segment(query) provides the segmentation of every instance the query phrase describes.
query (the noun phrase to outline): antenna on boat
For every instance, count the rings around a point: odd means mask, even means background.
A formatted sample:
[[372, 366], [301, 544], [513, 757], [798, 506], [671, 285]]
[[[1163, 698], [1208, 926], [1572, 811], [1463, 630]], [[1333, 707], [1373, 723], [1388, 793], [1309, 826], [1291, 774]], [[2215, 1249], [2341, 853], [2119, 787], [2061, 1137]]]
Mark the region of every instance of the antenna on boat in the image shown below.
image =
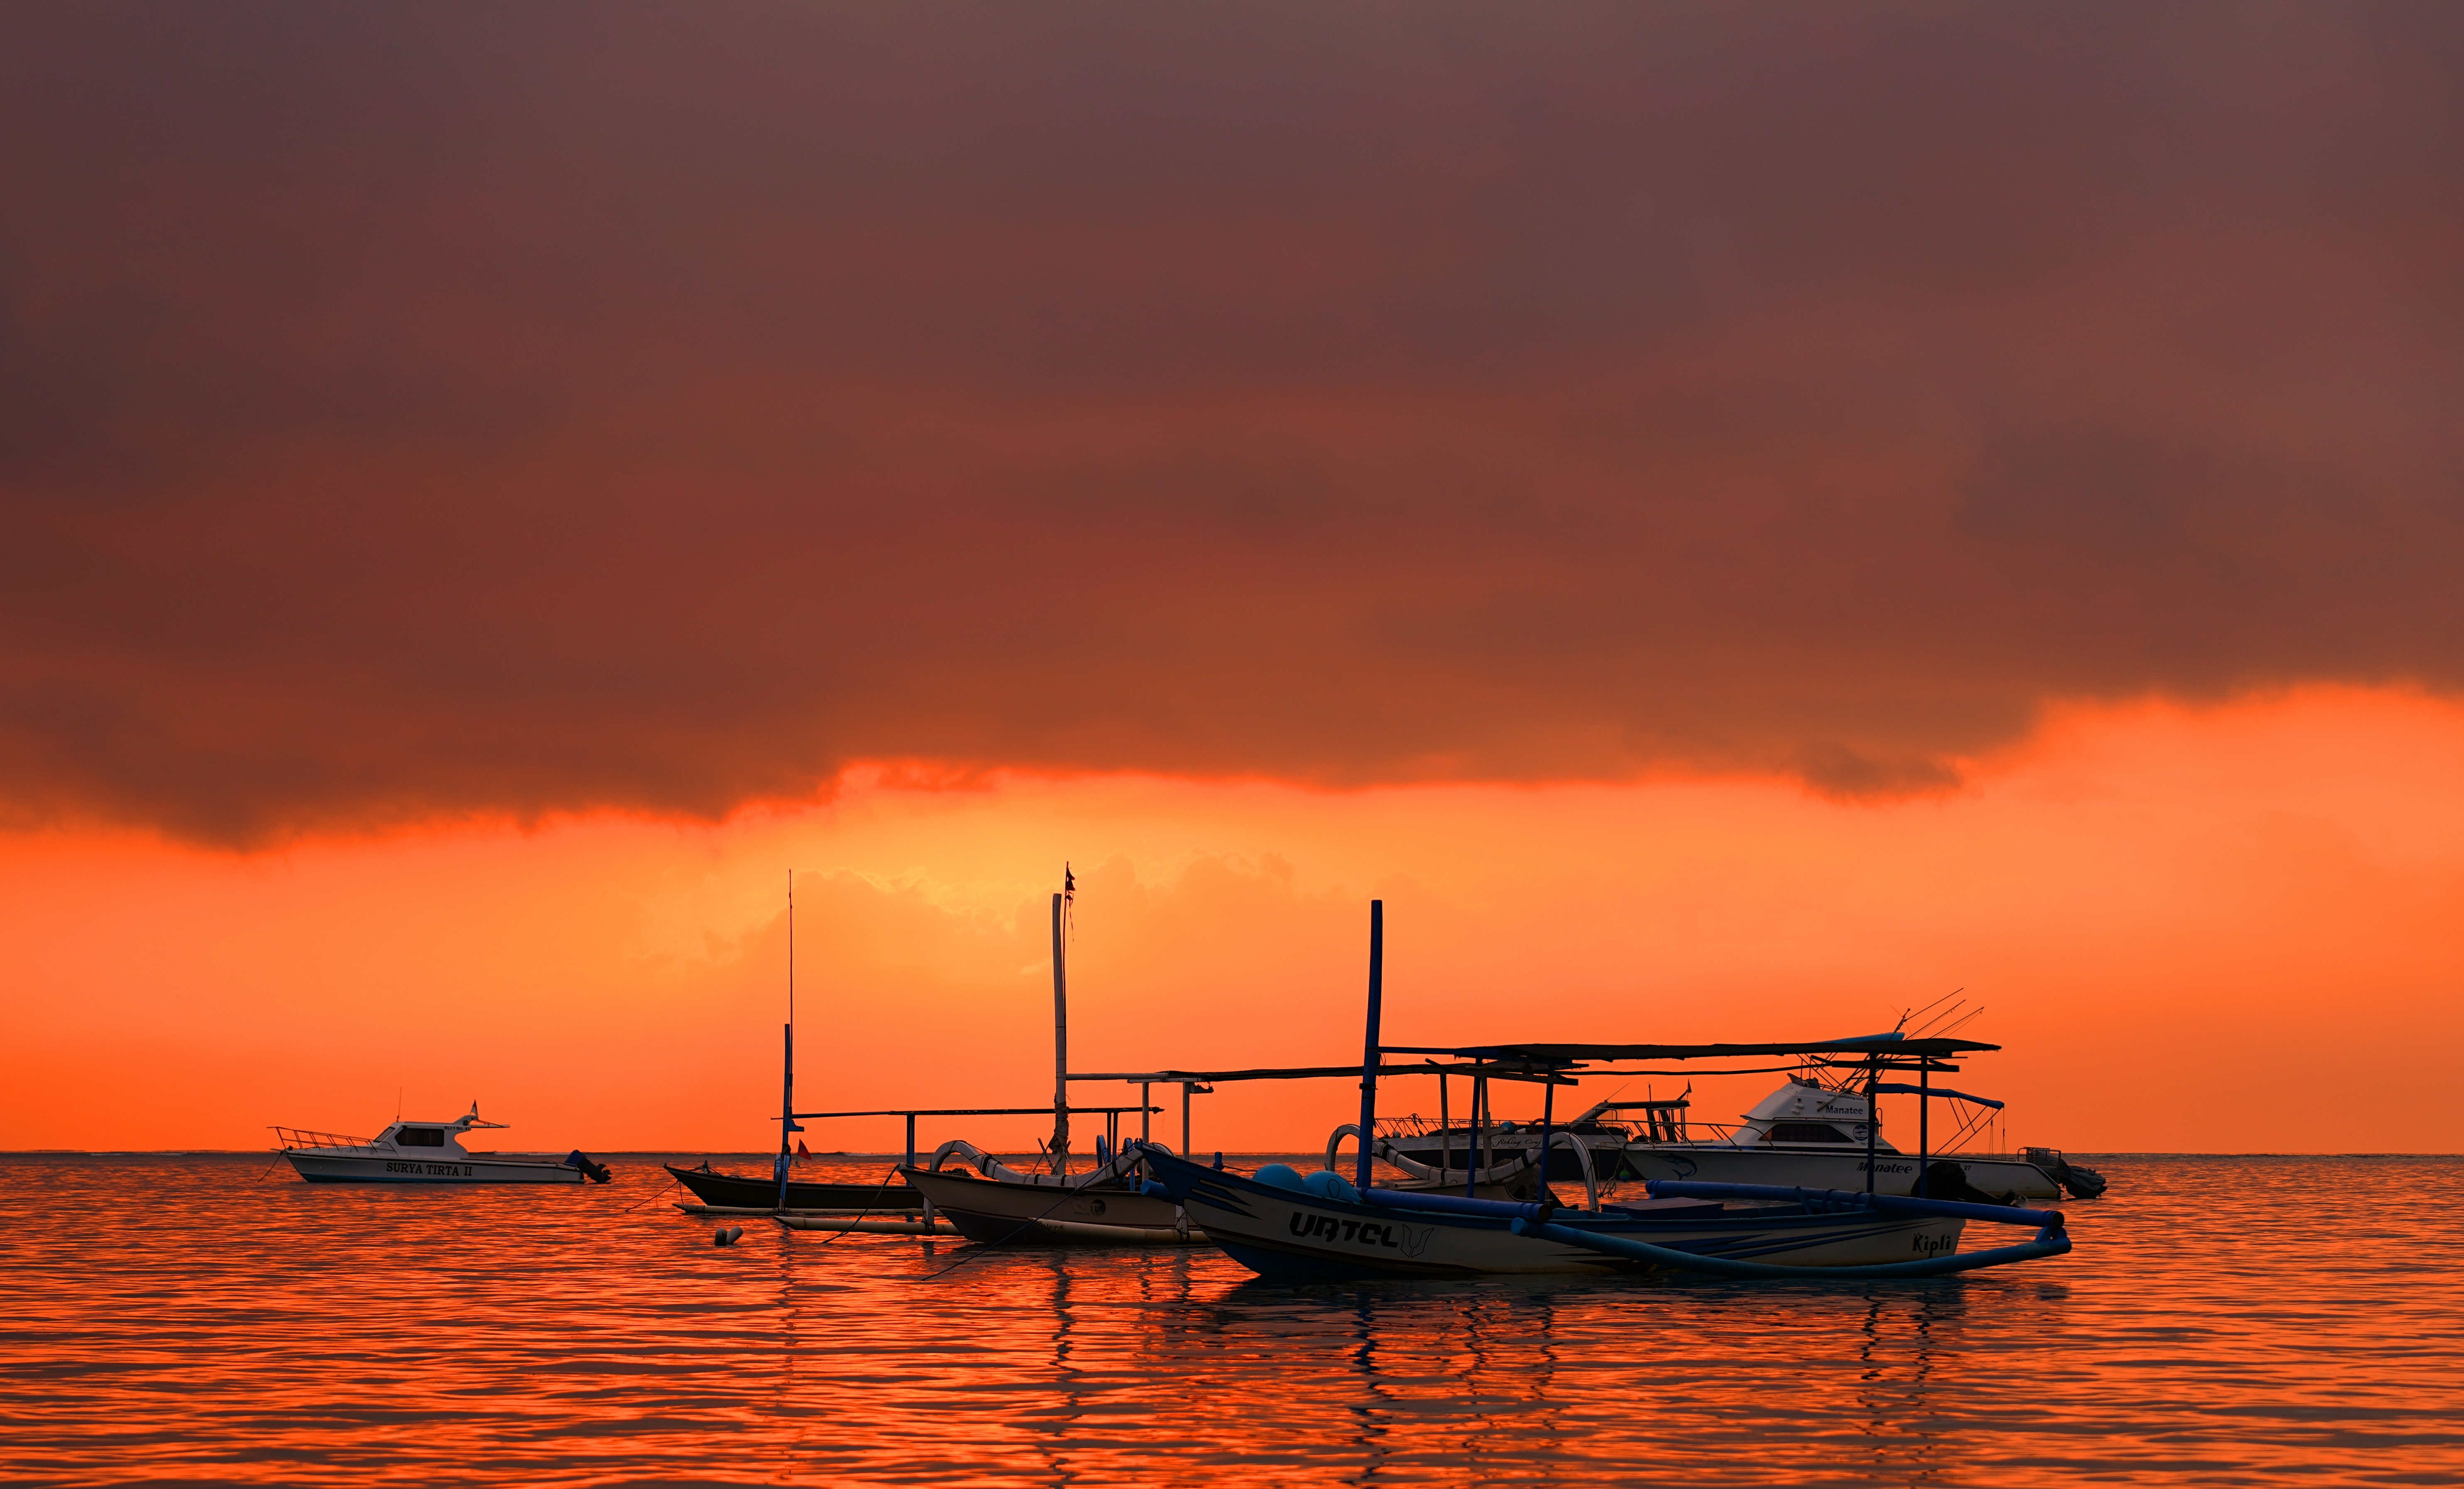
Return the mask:
[[1986, 1010], [1982, 1005], [1965, 1014], [1946, 1026], [1932, 1032], [1929, 1037], [1938, 1038], [1947, 1038], [1972, 1019], [1980, 1016]]
[[[1957, 1012], [1962, 1003], [1955, 1001], [1965, 990], [1960, 988], [1925, 1005], [1903, 1015], [1898, 1029], [1913, 1038], [1932, 1037], [1932, 1027]], [[1911, 1018], [1925, 1020], [1912, 1031], [1907, 1028]], [[1946, 1003], [1950, 1004], [1950, 1008], [1943, 1009]]]

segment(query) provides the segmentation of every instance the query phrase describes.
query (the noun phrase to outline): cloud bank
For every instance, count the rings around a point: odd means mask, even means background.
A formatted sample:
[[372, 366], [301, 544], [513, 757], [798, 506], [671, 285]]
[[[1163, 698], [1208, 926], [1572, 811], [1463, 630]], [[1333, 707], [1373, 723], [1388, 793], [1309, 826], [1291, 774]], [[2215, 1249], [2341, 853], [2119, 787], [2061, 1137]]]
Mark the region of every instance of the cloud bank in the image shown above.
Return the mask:
[[228, 844], [451, 814], [619, 809], [702, 816], [821, 789], [850, 762], [1369, 781], [1617, 779], [1660, 769], [1790, 773], [1836, 796], [1931, 790], [2061, 698], [2215, 695], [2309, 680], [2456, 686], [2464, 661], [2464, 19], [2433, 5], [1983, 8], [1070, 4], [1027, 11], [934, 4], [733, 6], [20, 8], [0, 23], [0, 799], [14, 821], [101, 818]]

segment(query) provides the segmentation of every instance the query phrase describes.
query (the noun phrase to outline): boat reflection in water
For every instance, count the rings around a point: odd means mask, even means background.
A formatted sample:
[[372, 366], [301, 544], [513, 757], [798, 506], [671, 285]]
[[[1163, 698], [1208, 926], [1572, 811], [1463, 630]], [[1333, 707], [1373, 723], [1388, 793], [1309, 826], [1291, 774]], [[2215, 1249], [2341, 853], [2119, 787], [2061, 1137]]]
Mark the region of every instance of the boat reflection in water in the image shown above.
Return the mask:
[[[2034, 1482], [2336, 1484], [2464, 1479], [2464, 1270], [2441, 1265], [2464, 1162], [2451, 1158], [2119, 1158], [2115, 1198], [2073, 1209], [2079, 1248], [2060, 1260], [1924, 1282], [1737, 1284], [1716, 1280], [1575, 1274], [1290, 1284], [1263, 1281], [1212, 1247], [988, 1249], [947, 1238], [851, 1236], [827, 1247], [760, 1223], [732, 1249], [709, 1246], [706, 1222], [667, 1209], [657, 1162], [622, 1165], [602, 1204], [550, 1204], [517, 1187], [258, 1184], [271, 1155], [0, 1155], [18, 1350], [0, 1378], [12, 1477], [30, 1482], [231, 1481], [561, 1484], [623, 1482], [1255, 1484], [1268, 1444], [1278, 1485], [1441, 1483], [1901, 1486], [1991, 1489]], [[2316, 1215], [2281, 1196], [2327, 1193], [2357, 1216], [2321, 1265]], [[418, 1308], [340, 1306], [374, 1276]], [[815, 1178], [877, 1181], [879, 1166], [817, 1157]], [[1316, 1151], [1234, 1156], [1240, 1168], [1317, 1163]], [[708, 1421], [726, 1423], [727, 1475], [715, 1475]]]

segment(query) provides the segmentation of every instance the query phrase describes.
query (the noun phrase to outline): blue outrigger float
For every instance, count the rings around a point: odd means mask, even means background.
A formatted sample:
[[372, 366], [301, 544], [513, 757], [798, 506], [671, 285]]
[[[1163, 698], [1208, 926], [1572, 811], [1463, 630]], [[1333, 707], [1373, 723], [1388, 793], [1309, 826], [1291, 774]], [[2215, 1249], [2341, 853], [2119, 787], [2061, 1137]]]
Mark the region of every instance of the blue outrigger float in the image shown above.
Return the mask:
[[[1354, 1178], [1325, 1170], [1306, 1175], [1277, 1163], [1245, 1176], [1193, 1162], [1156, 1144], [1133, 1142], [1149, 1194], [1177, 1203], [1214, 1244], [1262, 1276], [1286, 1280], [1369, 1276], [1434, 1277], [1524, 1273], [1696, 1273], [1749, 1280], [1930, 1278], [2059, 1255], [2073, 1249], [2061, 1213], [1978, 1201], [1950, 1164], [1924, 1174], [1916, 1196], [1875, 1193], [1870, 1123], [1864, 1192], [1668, 1180], [1647, 1182], [1648, 1201], [1603, 1205], [1585, 1150], [1571, 1134], [1552, 1134], [1581, 1155], [1587, 1205], [1577, 1211], [1546, 1191], [1530, 1204], [1372, 1185], [1373, 1143], [1359, 1140]], [[1388, 1046], [1381, 1043], [1383, 902], [1372, 901], [1368, 1014], [1356, 1137], [1375, 1131], [1376, 1086], [1387, 1055], [1450, 1056], [1541, 1083], [1548, 1102], [1574, 1069], [1633, 1060], [1664, 1061], [1742, 1056], [1809, 1058], [1861, 1067], [1869, 1101], [1888, 1070], [1951, 1071], [1947, 1057], [1997, 1047], [1973, 1041], [1884, 1035], [1798, 1044]], [[1969, 1221], [2024, 1226], [2037, 1234], [2019, 1243], [1962, 1253], [1962, 1232]], [[1544, 1105], [1541, 1152], [1553, 1146]]]

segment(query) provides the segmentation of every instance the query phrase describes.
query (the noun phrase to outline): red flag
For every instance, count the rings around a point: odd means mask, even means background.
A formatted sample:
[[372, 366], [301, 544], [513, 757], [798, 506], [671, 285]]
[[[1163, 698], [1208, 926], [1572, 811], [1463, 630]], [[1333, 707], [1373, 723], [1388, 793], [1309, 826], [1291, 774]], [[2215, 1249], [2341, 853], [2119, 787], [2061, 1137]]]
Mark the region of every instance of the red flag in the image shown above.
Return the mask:
[[803, 1141], [799, 1138], [796, 1148], [796, 1157], [798, 1161], [809, 1159], [811, 1155], [807, 1150]]

